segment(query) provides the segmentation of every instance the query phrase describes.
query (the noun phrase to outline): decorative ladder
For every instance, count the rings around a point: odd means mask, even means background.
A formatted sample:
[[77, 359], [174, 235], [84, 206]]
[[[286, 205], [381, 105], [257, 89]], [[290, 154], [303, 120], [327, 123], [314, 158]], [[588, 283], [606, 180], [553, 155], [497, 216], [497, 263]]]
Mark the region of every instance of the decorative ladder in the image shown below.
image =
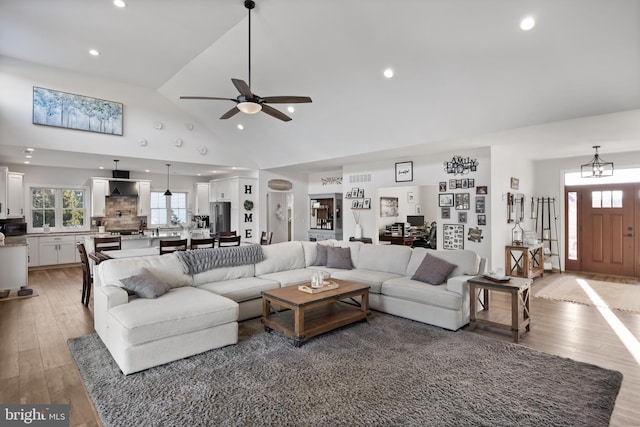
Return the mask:
[[[556, 256], [559, 270], [562, 273], [561, 259], [559, 253], [558, 224], [557, 226], [558, 219], [556, 214], [555, 197], [537, 197], [536, 219], [536, 233], [540, 232], [539, 236], [543, 244], [544, 266], [545, 271], [553, 268], [553, 258]], [[552, 210], [553, 212], [553, 230], [552, 227]], [[547, 268], [548, 264], [551, 267]]]

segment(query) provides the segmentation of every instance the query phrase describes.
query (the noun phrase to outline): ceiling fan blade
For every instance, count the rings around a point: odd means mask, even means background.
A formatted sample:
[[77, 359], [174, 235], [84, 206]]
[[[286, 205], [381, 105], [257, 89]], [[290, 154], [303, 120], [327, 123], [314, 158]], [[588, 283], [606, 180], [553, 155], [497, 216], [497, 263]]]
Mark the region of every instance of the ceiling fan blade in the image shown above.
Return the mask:
[[238, 101], [235, 99], [229, 98], [215, 97], [195, 96], [180, 96], [180, 99], [201, 100], [228, 100], [233, 101], [237, 103]]
[[272, 96], [263, 98], [264, 102], [271, 103], [311, 103], [312, 101], [310, 97], [300, 96]]
[[236, 107], [233, 107], [231, 110], [227, 111], [224, 115], [219, 118], [222, 119], [227, 119], [233, 116], [239, 112], [241, 111]]
[[238, 79], [236, 79], [232, 78], [231, 80], [236, 88], [240, 93], [242, 95], [246, 98], [249, 99], [253, 98], [253, 95], [249, 87], [245, 81]]
[[262, 112], [263, 112], [271, 116], [286, 122], [293, 120], [290, 117], [276, 109], [267, 105], [263, 103], [262, 106]]

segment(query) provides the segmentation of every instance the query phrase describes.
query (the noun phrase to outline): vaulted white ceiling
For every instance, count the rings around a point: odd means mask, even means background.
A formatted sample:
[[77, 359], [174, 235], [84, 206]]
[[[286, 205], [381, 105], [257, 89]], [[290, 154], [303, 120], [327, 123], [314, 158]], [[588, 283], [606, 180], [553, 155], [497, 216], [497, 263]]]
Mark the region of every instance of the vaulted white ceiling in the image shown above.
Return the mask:
[[[391, 153], [426, 153], [454, 147], [520, 144], [535, 158], [589, 155], [595, 142], [603, 146], [601, 153], [637, 150], [640, 134], [640, 4], [637, 0], [521, 0], [258, 0], [252, 16], [252, 90], [261, 96], [303, 95], [312, 97], [314, 103], [297, 105], [291, 122], [285, 123], [261, 113], [251, 116], [239, 114], [226, 121], [218, 118], [233, 106], [233, 102], [178, 100], [179, 95], [237, 96], [231, 77], [247, 80], [247, 13], [242, 0], [128, 0], [126, 9], [116, 9], [110, 0], [0, 0], [0, 55], [154, 89], [202, 123], [224, 143], [236, 147], [260, 169], [303, 165], [307, 168], [338, 165], [344, 162], [389, 157]], [[529, 14], [536, 18], [536, 26], [526, 33], [519, 28], [519, 21]], [[383, 78], [382, 71], [389, 66], [396, 72], [393, 79]], [[102, 52], [96, 59], [86, 54], [90, 46]]]

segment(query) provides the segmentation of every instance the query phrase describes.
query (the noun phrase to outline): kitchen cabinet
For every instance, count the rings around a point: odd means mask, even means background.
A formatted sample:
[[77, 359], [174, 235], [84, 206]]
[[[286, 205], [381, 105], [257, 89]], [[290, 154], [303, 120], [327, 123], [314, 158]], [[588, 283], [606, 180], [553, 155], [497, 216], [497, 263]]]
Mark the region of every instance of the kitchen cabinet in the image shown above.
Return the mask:
[[39, 237], [27, 237], [28, 257], [28, 266], [31, 267], [39, 266]]
[[151, 181], [137, 181], [138, 193], [137, 205], [138, 211], [138, 216], [145, 216], [150, 217], [150, 210], [151, 188]]
[[24, 215], [24, 193], [23, 186], [24, 176], [22, 173], [10, 172], [7, 167], [0, 167], [0, 219], [15, 218], [22, 218]]
[[69, 264], [77, 262], [76, 259], [76, 240], [74, 236], [48, 236], [48, 237], [39, 237], [39, 248], [38, 257], [40, 265], [46, 265]]
[[209, 183], [195, 183], [194, 186], [194, 209], [195, 215], [210, 215], [209, 192], [210, 187]]
[[24, 190], [23, 188], [24, 174], [15, 172], [7, 172], [7, 218], [22, 218], [24, 215]]
[[8, 245], [0, 247], [0, 271], [3, 271], [0, 275], [0, 290], [16, 290], [28, 285], [27, 250], [27, 245]]
[[109, 180], [105, 178], [92, 178], [91, 183], [91, 217], [104, 217], [106, 214], [106, 196], [108, 195], [109, 187]]
[[237, 197], [238, 192], [237, 191], [239, 178], [229, 178], [227, 179], [223, 179], [212, 181], [210, 183], [210, 201], [214, 202], [221, 201], [233, 201], [233, 199]]

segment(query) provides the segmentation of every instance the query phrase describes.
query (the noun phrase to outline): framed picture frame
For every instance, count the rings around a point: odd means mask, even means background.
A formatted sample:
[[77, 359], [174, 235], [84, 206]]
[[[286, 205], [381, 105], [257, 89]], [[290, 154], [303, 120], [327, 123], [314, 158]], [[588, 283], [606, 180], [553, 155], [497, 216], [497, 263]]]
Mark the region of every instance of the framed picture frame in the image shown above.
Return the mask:
[[421, 215], [422, 213], [421, 205], [417, 204], [415, 206], [415, 211], [416, 215]]
[[413, 181], [413, 161], [409, 161], [405, 162], [401, 162], [395, 163], [395, 182], [408, 182]]
[[455, 209], [458, 210], [469, 210], [470, 208], [470, 194], [468, 193], [456, 193], [455, 196]]
[[450, 179], [449, 182], [449, 189], [452, 190], [456, 189], [456, 180], [454, 179]]
[[514, 177], [511, 177], [510, 180], [510, 188], [515, 190], [519, 190], [519, 179]]
[[365, 198], [363, 201], [363, 209], [370, 209], [371, 207], [371, 199], [369, 198]]
[[464, 224], [443, 224], [443, 249], [451, 250], [464, 249]]
[[484, 195], [488, 194], [488, 190], [487, 186], [480, 186], [476, 187], [476, 194], [480, 194]]
[[480, 226], [486, 226], [486, 215], [484, 214], [479, 214], [481, 215], [477, 215], [477, 225]]
[[466, 224], [467, 222], [467, 212], [458, 212], [458, 223], [462, 224]]
[[451, 212], [450, 207], [442, 207], [441, 210], [441, 218], [444, 219], [450, 219], [451, 215]]
[[446, 192], [447, 190], [447, 185], [446, 181], [444, 182], [439, 182], [439, 192]]
[[438, 206], [441, 207], [453, 207], [454, 205], [454, 194], [452, 193], [441, 193], [443, 194], [439, 194], [439, 202]]
[[413, 192], [407, 192], [407, 202], [410, 203], [414, 203], [415, 201], [415, 196]]
[[474, 188], [475, 186], [475, 179], [471, 178], [469, 178], [468, 181], [468, 188]]
[[358, 208], [358, 200], [354, 199], [353, 201], [352, 199], [352, 203], [351, 207], [352, 209], [357, 208]]
[[351, 198], [357, 198], [359, 193], [359, 188], [355, 187], [353, 188], [352, 189], [350, 195]]
[[399, 201], [397, 197], [380, 197], [380, 217], [398, 217], [398, 211]]
[[476, 196], [475, 199], [475, 213], [477, 213], [481, 214], [485, 213], [485, 196]]
[[468, 183], [468, 179], [465, 178], [461, 180], [461, 185], [462, 183], [461, 188], [463, 189], [467, 189], [469, 187]]
[[44, 88], [33, 86], [32, 124], [71, 129], [119, 136], [123, 136], [123, 104], [116, 102]]
[[358, 190], [357, 197], [360, 198], [364, 198], [364, 188], [359, 188]]

